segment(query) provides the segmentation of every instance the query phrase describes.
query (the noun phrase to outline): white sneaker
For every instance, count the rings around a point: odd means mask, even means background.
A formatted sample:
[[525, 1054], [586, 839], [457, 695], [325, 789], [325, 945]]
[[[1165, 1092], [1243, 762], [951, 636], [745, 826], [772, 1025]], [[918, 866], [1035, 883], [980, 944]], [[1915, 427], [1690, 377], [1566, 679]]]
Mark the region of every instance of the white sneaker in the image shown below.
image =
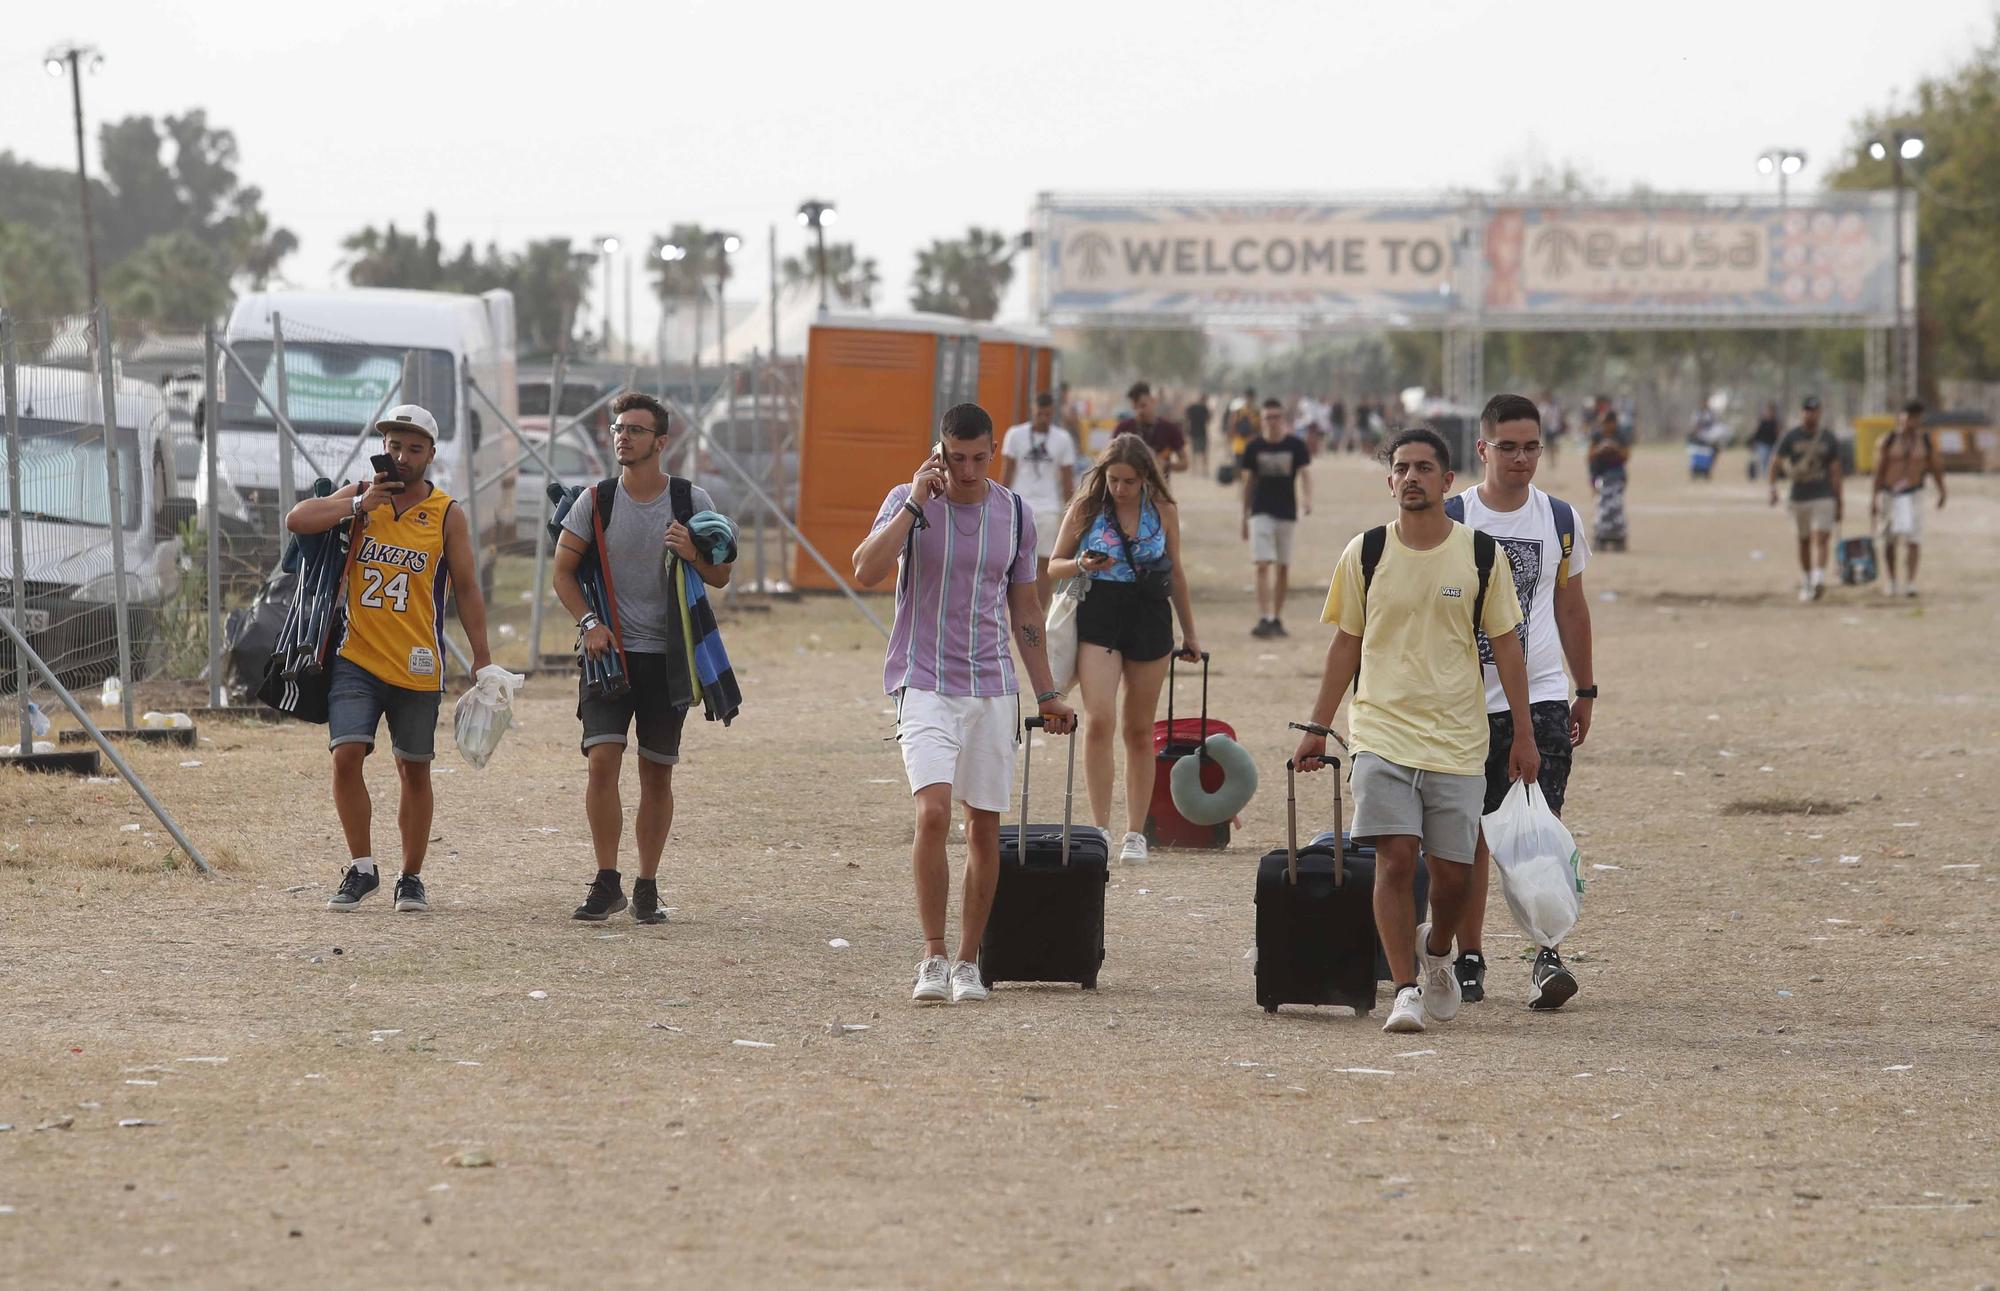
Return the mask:
[[1918, 590], [1914, 583], [1909, 583], [1904, 586], [1902, 594], [1905, 598], [1915, 598], [1919, 595]]
[[1383, 1027], [1384, 1032], [1403, 1033], [1421, 1032], [1425, 1030], [1422, 1002], [1422, 992], [1418, 987], [1410, 986], [1398, 990], [1391, 1010]]
[[1811, 579], [1811, 592], [1813, 599], [1818, 599], [1824, 596], [1826, 589], [1825, 575], [1824, 570], [1815, 569]]
[[1886, 581], [1883, 587], [1883, 593], [1886, 597], [1893, 598], [1897, 597], [1901, 595], [1901, 591], [1899, 583], [1894, 578]]
[[1802, 576], [1798, 597], [1802, 603], [1811, 601], [1814, 596], [1814, 585], [1810, 575]]
[[1121, 862], [1127, 864], [1143, 864], [1149, 860], [1149, 852], [1147, 840], [1142, 832], [1127, 832], [1124, 837], [1120, 858]]
[[1461, 1002], [1461, 989], [1456, 975], [1453, 956], [1449, 948], [1445, 954], [1435, 957], [1429, 954], [1427, 948], [1432, 925], [1428, 921], [1417, 929], [1417, 954], [1422, 1007], [1427, 1020], [1448, 1021], [1455, 1017]]
[[912, 997], [913, 1001], [919, 1003], [936, 1003], [948, 1001], [952, 996], [949, 983], [950, 965], [943, 955], [934, 955], [926, 958], [918, 965], [916, 981]]
[[953, 968], [950, 975], [950, 999], [953, 1004], [986, 1001], [991, 993], [984, 983], [978, 965], [973, 961], [960, 961]]

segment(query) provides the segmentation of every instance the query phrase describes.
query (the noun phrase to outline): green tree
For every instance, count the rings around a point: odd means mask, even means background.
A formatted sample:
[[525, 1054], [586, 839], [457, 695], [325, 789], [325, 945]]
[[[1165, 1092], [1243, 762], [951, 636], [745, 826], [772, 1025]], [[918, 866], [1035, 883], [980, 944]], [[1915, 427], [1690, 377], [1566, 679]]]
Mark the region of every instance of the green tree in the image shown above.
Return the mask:
[[1197, 383], [1203, 379], [1208, 357], [1208, 336], [1197, 328], [1155, 329], [1097, 328], [1082, 329], [1079, 335], [1076, 379], [1086, 384], [1120, 386], [1135, 379]]
[[153, 236], [113, 269], [104, 288], [119, 326], [143, 325], [166, 331], [192, 332], [219, 316], [229, 306], [229, 276], [222, 256], [191, 233], [185, 231]]
[[567, 238], [552, 238], [530, 242], [512, 262], [511, 288], [515, 298], [520, 347], [524, 352], [547, 355], [568, 347], [576, 318], [593, 279], [594, 257], [590, 252], [573, 249]]
[[1892, 162], [1869, 156], [1869, 141], [1888, 138], [1892, 130], [1921, 136], [1925, 143], [1921, 158], [1904, 164], [1917, 226], [1918, 319], [1922, 388], [1934, 394], [1939, 378], [2000, 380], [2000, 296], [1991, 287], [2000, 277], [2000, 18], [1996, 18], [1992, 34], [1959, 68], [1920, 83], [1909, 107], [1868, 113], [1855, 123], [1850, 157], [1828, 180], [1837, 189], [1888, 189], [1892, 183]]
[[978, 321], [988, 321], [995, 317], [1013, 274], [1011, 242], [1003, 234], [973, 226], [961, 240], [936, 240], [918, 252], [911, 298], [912, 306], [921, 311], [948, 314]]
[[594, 254], [573, 250], [567, 238], [531, 241], [519, 254], [506, 252], [491, 242], [482, 251], [468, 241], [449, 256], [439, 234], [436, 213], [426, 212], [420, 233], [401, 231], [393, 221], [380, 228], [367, 226], [343, 238], [344, 268], [351, 285], [477, 294], [505, 288], [514, 295], [519, 348], [526, 354], [549, 354], [567, 346], [568, 337], [593, 279]]
[[60, 238], [25, 224], [0, 223], [0, 309], [22, 318], [47, 319], [75, 312], [83, 308], [84, 286], [70, 247]]
[[[872, 309], [881, 280], [877, 263], [873, 258], [859, 259], [853, 243], [829, 243], [826, 248], [827, 276], [830, 299], [858, 309]], [[802, 256], [785, 258], [780, 268], [784, 287], [817, 289], [818, 278], [816, 250], [810, 247]]]

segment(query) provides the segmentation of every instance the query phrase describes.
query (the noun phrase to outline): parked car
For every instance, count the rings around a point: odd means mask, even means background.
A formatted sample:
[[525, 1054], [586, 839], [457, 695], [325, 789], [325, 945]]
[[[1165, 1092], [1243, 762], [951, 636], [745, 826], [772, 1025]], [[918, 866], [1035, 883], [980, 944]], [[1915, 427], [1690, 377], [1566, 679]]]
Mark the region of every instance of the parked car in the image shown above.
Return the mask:
[[[520, 463], [515, 504], [514, 540], [529, 547], [536, 543], [536, 528], [546, 523], [545, 497], [546, 477], [539, 462], [524, 454]], [[592, 484], [605, 476], [604, 468], [573, 432], [560, 438], [553, 447], [552, 462], [563, 485]], [[551, 454], [546, 433], [523, 428], [523, 434], [545, 457]]]
[[[24, 635], [65, 684], [74, 688], [99, 682], [118, 671], [113, 541], [122, 547], [135, 675], [147, 675], [157, 613], [180, 587], [180, 527], [194, 515], [194, 503], [176, 487], [174, 431], [158, 387], [126, 378], [115, 386], [115, 434], [121, 514], [113, 518], [108, 501], [105, 436], [100, 425], [100, 379], [89, 370], [23, 365], [19, 370], [21, 450], [20, 487], [26, 591]], [[0, 525], [0, 613], [12, 619], [13, 548]], [[0, 633], [0, 690], [11, 693], [17, 685], [13, 640]], [[0, 451], [0, 517], [12, 506], [7, 454]]]
[[789, 517], [796, 514], [799, 464], [798, 440], [799, 410], [793, 399], [774, 395], [738, 395], [724, 405], [718, 404], [703, 422], [698, 443], [678, 443], [669, 448], [669, 469], [687, 474], [710, 493], [717, 509], [745, 526], [751, 523], [757, 504], [753, 495], [743, 484], [740, 476], [722, 463], [724, 453], [754, 479]]

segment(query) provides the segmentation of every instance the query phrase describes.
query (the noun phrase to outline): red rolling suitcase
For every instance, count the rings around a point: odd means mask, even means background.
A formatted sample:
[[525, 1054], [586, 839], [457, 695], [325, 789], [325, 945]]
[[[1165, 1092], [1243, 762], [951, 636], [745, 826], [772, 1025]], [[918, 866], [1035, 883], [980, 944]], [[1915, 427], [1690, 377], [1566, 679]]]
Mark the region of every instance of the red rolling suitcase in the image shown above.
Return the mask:
[[1154, 738], [1156, 762], [1154, 786], [1144, 830], [1151, 847], [1223, 850], [1229, 846], [1231, 829], [1228, 822], [1212, 826], [1195, 825], [1184, 818], [1172, 802], [1170, 773], [1174, 764], [1191, 753], [1203, 757], [1201, 785], [1211, 792], [1221, 787], [1224, 778], [1222, 768], [1202, 754], [1202, 743], [1209, 735], [1222, 734], [1235, 739], [1235, 730], [1225, 722], [1208, 717], [1208, 685], [1209, 653], [1203, 652], [1200, 657], [1202, 668], [1202, 698], [1200, 718], [1175, 720], [1174, 709], [1176, 659], [1171, 655], [1167, 687], [1168, 713], [1166, 721], [1156, 722]]

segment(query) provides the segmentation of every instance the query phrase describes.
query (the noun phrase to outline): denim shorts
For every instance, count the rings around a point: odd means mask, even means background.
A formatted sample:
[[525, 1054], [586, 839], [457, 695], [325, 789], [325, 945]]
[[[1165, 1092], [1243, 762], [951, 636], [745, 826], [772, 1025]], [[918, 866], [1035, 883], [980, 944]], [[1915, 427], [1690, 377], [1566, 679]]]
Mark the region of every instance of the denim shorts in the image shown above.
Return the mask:
[[328, 704], [329, 749], [346, 744], [365, 744], [372, 753], [379, 721], [386, 715], [394, 757], [407, 762], [429, 762], [435, 758], [435, 740], [441, 700], [440, 691], [418, 691], [390, 685], [348, 659], [336, 657], [332, 663]]

